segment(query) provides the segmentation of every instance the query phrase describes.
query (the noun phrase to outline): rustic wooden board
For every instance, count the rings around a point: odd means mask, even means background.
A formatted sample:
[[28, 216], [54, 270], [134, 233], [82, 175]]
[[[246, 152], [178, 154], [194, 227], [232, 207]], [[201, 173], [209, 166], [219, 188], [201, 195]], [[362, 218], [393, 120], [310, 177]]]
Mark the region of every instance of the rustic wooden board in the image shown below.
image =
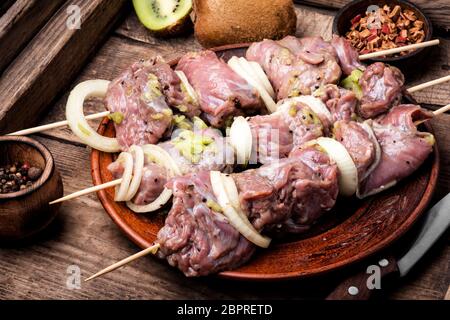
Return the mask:
[[[178, 272], [150, 257], [145, 258], [95, 281], [82, 285], [80, 290], [71, 290], [66, 287], [68, 265], [74, 264], [80, 266], [83, 278], [114, 262], [135, 252], [138, 248], [123, 236], [104, 211], [95, 195], [89, 195], [64, 204], [59, 217], [48, 231], [35, 241], [12, 248], [0, 248], [0, 299], [33, 299], [173, 299], [228, 299], [232, 298], [243, 299], [300, 299], [325, 297], [344, 274], [353, 270], [345, 270], [325, 278], [267, 284], [223, 281], [215, 278], [187, 279]], [[138, 24], [134, 14], [130, 14], [83, 69], [71, 86], [85, 79], [98, 78], [112, 79], [126, 66], [140, 58], [160, 54], [170, 58], [200, 47], [192, 37], [170, 40], [155, 39]], [[450, 282], [449, 275], [450, 248], [447, 234], [427, 255], [407, 277], [382, 294], [381, 298], [407, 299], [443, 299]], [[90, 150], [78, 144], [68, 129], [58, 129], [41, 135], [37, 138], [51, 149], [63, 178], [66, 194], [92, 185], [89, 163]], [[437, 200], [450, 191], [450, 114], [431, 121], [440, 147], [442, 170], [435, 198]], [[300, 24], [304, 34], [326, 34], [331, 31], [330, 27], [333, 12], [301, 6], [296, 11], [304, 17]], [[49, 113], [41, 122], [45, 123], [63, 119], [66, 97], [62, 96], [52, 105]], [[436, 63], [426, 70], [420, 70], [424, 75], [433, 78], [440, 62], [450, 54], [449, 48], [436, 54]], [[103, 109], [102, 103], [91, 103], [86, 106], [89, 113]], [[403, 249], [409, 245], [407, 238], [397, 245]], [[428, 89], [431, 97], [435, 95], [434, 89]], [[448, 85], [438, 91], [438, 95], [445, 91]], [[444, 104], [443, 97], [437, 100], [439, 104]]]
[[34, 0], [17, 0], [9, 9], [6, 15], [0, 16], [0, 58], [0, 74], [10, 63], [30, 40], [33, 36], [39, 32], [42, 27], [62, 4], [65, 0], [54, 0], [50, 1]]
[[0, 4], [0, 17], [4, 14], [5, 14], [8, 9], [12, 6], [15, 1], [16, 0], [3, 0]]
[[[0, 108], [0, 133], [6, 133], [35, 124], [37, 120], [45, 112], [46, 108], [62, 89], [66, 87], [102, 39], [106, 36], [108, 31], [114, 26], [114, 22], [119, 18], [126, 1], [122, 0], [113, 1], [101, 0], [86, 1], [82, 0], [75, 0], [66, 3], [7, 69], [0, 80], [0, 97], [2, 101]], [[80, 30], [68, 28], [66, 24], [68, 17], [67, 8], [70, 4], [79, 6], [81, 13], [81, 26]]]
[[[432, 21], [434, 26], [442, 29], [447, 32], [450, 31], [450, 3], [446, 0], [409, 0], [413, 3], [417, 4], [429, 17]], [[295, 0], [293, 1], [302, 4], [308, 4], [326, 8], [339, 9], [351, 1], [352, 0]]]

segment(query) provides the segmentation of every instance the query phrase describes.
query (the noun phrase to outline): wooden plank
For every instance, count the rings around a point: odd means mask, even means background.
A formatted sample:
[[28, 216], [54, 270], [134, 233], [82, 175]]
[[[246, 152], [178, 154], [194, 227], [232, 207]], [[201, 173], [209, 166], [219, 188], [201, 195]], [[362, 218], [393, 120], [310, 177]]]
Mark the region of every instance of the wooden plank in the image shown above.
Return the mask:
[[[99, 0], [88, 1], [80, 0], [75, 0], [65, 4], [33, 40], [30, 44], [7, 69], [0, 80], [0, 98], [2, 102], [0, 109], [0, 132], [6, 133], [22, 128], [31, 126], [45, 113], [46, 108], [62, 89], [66, 87], [90, 55], [119, 18], [126, 1], [122, 0], [115, 1]], [[68, 17], [66, 10], [69, 5], [78, 5], [81, 13], [81, 29], [69, 29], [66, 24]]]
[[12, 6], [15, 1], [16, 0], [3, 0], [0, 4], [0, 17], [8, 11], [11, 6]]
[[50, 18], [62, 4], [65, 0], [53, 0], [49, 1], [35, 0], [17, 0], [0, 19], [0, 58], [0, 74], [18, 54], [30, 40]]
[[[442, 29], [446, 32], [450, 31], [450, 19], [448, 18], [450, 15], [450, 3], [446, 0], [409, 0], [422, 9], [425, 13], [432, 21], [434, 26], [439, 29]], [[317, 6], [326, 8], [339, 9], [346, 5], [348, 3], [352, 0], [294, 0], [294, 2], [301, 4], [305, 4]]]

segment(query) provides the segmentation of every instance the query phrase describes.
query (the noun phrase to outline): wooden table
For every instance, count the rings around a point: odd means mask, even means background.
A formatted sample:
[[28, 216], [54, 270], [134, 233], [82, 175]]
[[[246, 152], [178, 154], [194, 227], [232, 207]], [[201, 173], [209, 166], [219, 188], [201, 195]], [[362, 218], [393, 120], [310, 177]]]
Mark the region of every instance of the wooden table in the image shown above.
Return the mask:
[[[83, 278], [135, 252], [139, 249], [125, 237], [107, 215], [94, 194], [77, 199], [63, 204], [59, 217], [43, 234], [29, 242], [14, 246], [0, 248], [0, 299], [220, 299], [224, 298], [253, 299], [273, 298], [278, 299], [321, 299], [332, 289], [346, 271], [321, 278], [277, 283], [242, 283], [222, 280], [212, 277], [197, 279], [187, 279], [181, 273], [150, 257], [141, 259], [126, 267], [90, 283], [81, 283], [81, 289], [66, 286], [72, 265], [79, 267]], [[191, 50], [201, 49], [193, 36], [168, 40], [154, 39], [138, 22], [132, 10], [124, 12], [124, 17], [109, 37], [78, 74], [72, 83], [95, 78], [113, 79], [127, 66], [138, 59], [161, 55], [169, 60]], [[378, 297], [392, 299], [443, 299], [450, 284], [450, 250], [448, 232], [405, 279], [398, 281], [395, 286], [386, 289]], [[63, 179], [66, 194], [91, 186], [89, 151], [67, 128], [63, 128], [34, 136], [49, 148], [53, 154]], [[319, 35], [330, 38], [334, 10], [297, 5], [298, 21], [298, 36]], [[450, 43], [449, 34], [440, 30], [442, 45], [433, 51], [428, 63], [420, 68], [413, 77], [408, 79], [408, 86], [449, 74], [450, 67]], [[434, 202], [450, 192], [450, 115], [446, 114], [432, 121], [441, 153], [442, 169]], [[432, 109], [450, 103], [449, 83], [428, 89], [414, 95], [416, 99]], [[41, 121], [42, 124], [64, 119], [65, 102], [70, 88], [66, 88], [64, 92], [51, 106], [49, 111]], [[100, 102], [94, 101], [87, 106], [88, 112], [100, 111], [103, 107]], [[407, 235], [396, 247], [405, 247], [409, 244]], [[331, 1], [317, 1], [325, 4]]]

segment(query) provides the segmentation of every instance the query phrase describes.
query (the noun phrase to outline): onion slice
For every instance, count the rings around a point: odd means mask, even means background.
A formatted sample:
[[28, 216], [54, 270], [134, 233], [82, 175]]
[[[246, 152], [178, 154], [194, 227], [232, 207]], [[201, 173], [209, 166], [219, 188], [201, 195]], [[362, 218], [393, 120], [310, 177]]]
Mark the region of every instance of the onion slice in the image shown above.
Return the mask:
[[231, 146], [235, 149], [237, 160], [237, 164], [246, 165], [249, 161], [251, 156], [252, 150], [252, 145], [253, 141], [251, 129], [249, 123], [244, 117], [240, 116], [235, 118], [230, 129], [229, 136], [230, 134], [230, 142]]
[[66, 107], [66, 117], [69, 125], [74, 134], [80, 138], [85, 144], [93, 148], [101, 151], [110, 153], [119, 152], [121, 149], [117, 139], [104, 137], [100, 135], [93, 129], [90, 126], [85, 118], [83, 110], [84, 102], [88, 97], [105, 97], [110, 82], [105, 80], [90, 80], [78, 84], [71, 92], [68, 99]]
[[331, 159], [335, 161], [339, 170], [339, 183], [340, 193], [345, 196], [350, 196], [356, 193], [358, 183], [358, 178], [357, 169], [350, 155], [346, 149], [342, 144], [332, 138], [321, 137], [316, 140], [318, 145], [324, 149], [327, 153]]
[[158, 145], [149, 144], [142, 146], [144, 153], [151, 158], [150, 160], [164, 167], [169, 170], [171, 177], [181, 175], [182, 173], [179, 167], [175, 161], [169, 153]]
[[[169, 153], [159, 146], [155, 145], [148, 144], [141, 147], [145, 156], [147, 156], [149, 160], [159, 165], [163, 166], [167, 169], [169, 178], [176, 176], [181, 175], [181, 172], [178, 166]], [[137, 205], [131, 202], [132, 201], [127, 201], [127, 206], [133, 211], [139, 213], [147, 213], [156, 211], [163, 207], [170, 199], [172, 196], [172, 190], [165, 188], [162, 192], [152, 203], [145, 205]]]
[[228, 65], [229, 65], [231, 69], [248, 82], [260, 95], [268, 110], [272, 113], [276, 111], [277, 106], [275, 102], [269, 93], [259, 81], [257, 77], [254, 75], [252, 67], [249, 65], [247, 60], [244, 62], [238, 58], [234, 56], [228, 61]]
[[305, 104], [308, 105], [315, 114], [319, 115], [323, 115], [328, 119], [330, 123], [334, 123], [333, 118], [331, 113], [325, 104], [319, 99], [313, 96], [309, 95], [305, 96], [300, 96], [287, 99], [287, 101], [291, 101], [300, 102]]
[[136, 194], [140, 186], [142, 178], [143, 173], [144, 161], [144, 154], [143, 149], [139, 146], [134, 145], [129, 148], [128, 152], [132, 154], [134, 153], [134, 161], [133, 176], [126, 195], [125, 201], [130, 201]]
[[119, 156], [117, 161], [123, 163], [124, 171], [122, 177], [122, 181], [120, 185], [116, 187], [115, 197], [114, 200], [118, 202], [122, 201], [126, 201], [126, 198], [130, 183], [132, 179], [133, 165], [133, 157], [130, 153], [126, 152], [122, 152]]
[[253, 61], [249, 61], [249, 63], [253, 70], [259, 81], [270, 95], [273, 98], [275, 98], [275, 92], [266, 74], [262, 68], [258, 63]]
[[184, 86], [187, 92], [187, 93], [190, 97], [195, 105], [199, 105], [199, 101], [198, 96], [196, 92], [189, 82], [184, 72], [180, 70], [175, 70], [175, 72], [178, 77]]
[[[247, 60], [243, 57], [238, 58], [238, 59], [241, 66], [247, 73], [249, 75], [272, 97], [270, 98], [275, 98], [275, 93], [270, 83], [270, 82], [264, 72], [261, 68], [256, 62], [251, 62], [254, 64], [253, 65]], [[262, 73], [263, 79], [260, 78], [261, 75], [260, 70]], [[256, 71], [258, 66], [259, 67], [259, 71], [258, 72]], [[268, 82], [269, 87], [268, 89], [267, 84]]]
[[210, 174], [211, 185], [212, 185], [214, 195], [216, 196], [218, 202], [222, 209], [223, 213], [227, 218], [230, 224], [243, 236], [248, 240], [256, 245], [260, 247], [266, 248], [270, 245], [271, 239], [262, 236], [258, 232], [252, 225], [250, 228], [250, 223], [245, 221], [242, 217], [236, 210], [231, 203], [228, 197], [223, 181], [221, 172], [216, 171], [211, 171]]

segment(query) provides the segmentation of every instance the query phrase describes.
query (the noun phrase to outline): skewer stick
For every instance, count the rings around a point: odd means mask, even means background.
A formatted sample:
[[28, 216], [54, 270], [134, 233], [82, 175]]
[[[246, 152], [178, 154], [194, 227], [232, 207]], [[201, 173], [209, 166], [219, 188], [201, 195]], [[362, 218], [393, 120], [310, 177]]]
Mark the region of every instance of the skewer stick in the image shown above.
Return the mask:
[[[52, 202], [50, 202], [50, 205], [62, 202], [69, 200], [88, 194], [119, 185], [122, 181], [122, 179], [118, 179], [113, 181], [86, 189], [76, 192], [72, 194], [59, 199]], [[449, 104], [433, 112], [434, 116], [437, 116], [448, 111], [450, 111], [450, 104]], [[428, 120], [429, 119], [425, 120], [419, 120], [413, 123], [416, 125], [418, 125]], [[449, 79], [450, 81], [450, 77], [446, 77], [448, 82]], [[429, 81], [432, 82], [434, 81]]]
[[[39, 132], [57, 128], [61, 127], [68, 126], [68, 121], [66, 120], [62, 120], [64, 121], [61, 121], [36, 127], [23, 130], [8, 134], [8, 136], [23, 136]], [[102, 118], [110, 114], [110, 111], [104, 111], [106, 112], [102, 112], [86, 116], [85, 118], [88, 120], [92, 120]]]
[[450, 110], [450, 104], [447, 105], [438, 109], [433, 112], [434, 116], [436, 116], [446, 112]]
[[[61, 121], [49, 124], [27, 129], [8, 134], [10, 136], [22, 136], [44, 131], [60, 127], [67, 126], [69, 121], [65, 120], [66, 121]], [[442, 84], [442, 83], [450, 81], [450, 75], [426, 82], [407, 89], [408, 93], [413, 93], [435, 85]], [[106, 111], [95, 114], [89, 115], [84, 118], [91, 120], [102, 118], [109, 115], [111, 111]]]
[[438, 45], [440, 43], [439, 39], [434, 39], [436, 40], [432, 40], [420, 43], [404, 46], [396, 48], [379, 51], [362, 55], [359, 56], [359, 60], [363, 61], [364, 60], [370, 59], [382, 56], [395, 54], [400, 52], [418, 49], [431, 46]]
[[49, 203], [51, 205], [59, 203], [79, 197], [85, 195], [92, 193], [115, 186], [121, 184], [122, 180], [123, 179], [118, 179], [103, 184], [79, 191], [61, 198], [56, 200]]
[[152, 246], [135, 254], [124, 259], [102, 270], [90, 277], [85, 280], [85, 282], [92, 280], [98, 277], [113, 271], [127, 264], [131, 263], [131, 262], [149, 254], [156, 254], [161, 245], [157, 244], [156, 244]]
[[450, 75], [448, 75], [431, 81], [426, 82], [416, 86], [412, 87], [406, 90], [410, 93], [413, 93], [435, 85], [440, 84], [445, 82], [450, 81]]

